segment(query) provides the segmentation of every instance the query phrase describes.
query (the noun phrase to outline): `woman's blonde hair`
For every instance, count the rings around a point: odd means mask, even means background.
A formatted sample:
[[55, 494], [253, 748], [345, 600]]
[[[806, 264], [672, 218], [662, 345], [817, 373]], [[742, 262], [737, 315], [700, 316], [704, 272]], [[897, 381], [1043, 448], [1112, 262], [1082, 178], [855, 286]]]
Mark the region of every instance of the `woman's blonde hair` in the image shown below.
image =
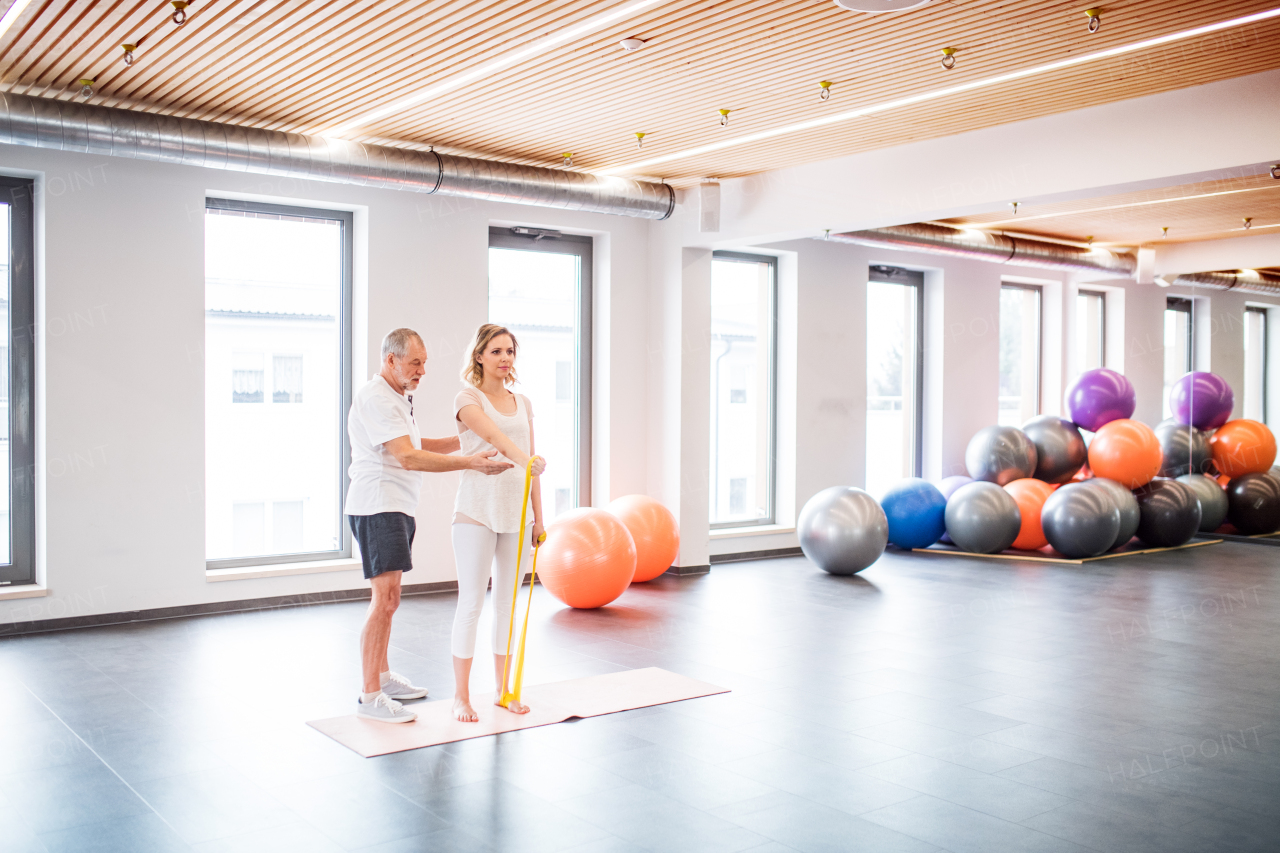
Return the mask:
[[[482, 384], [484, 376], [480, 358], [494, 338], [503, 335], [510, 336], [513, 348], [518, 354], [518, 342], [515, 335], [507, 328], [499, 325], [486, 323], [480, 326], [472, 340], [462, 367], [461, 376], [462, 380], [478, 388]], [[516, 369], [513, 363], [505, 382], [512, 385], [516, 382]]]

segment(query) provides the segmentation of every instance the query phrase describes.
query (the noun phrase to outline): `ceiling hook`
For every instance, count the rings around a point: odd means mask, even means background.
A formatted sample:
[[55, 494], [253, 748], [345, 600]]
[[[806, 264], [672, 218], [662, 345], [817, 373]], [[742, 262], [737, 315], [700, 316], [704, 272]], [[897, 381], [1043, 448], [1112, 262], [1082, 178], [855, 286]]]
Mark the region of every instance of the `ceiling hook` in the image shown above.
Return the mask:
[[941, 49], [942, 56], [941, 65], [944, 69], [949, 70], [955, 67], [956, 63], [956, 57], [957, 49], [948, 47]]
[[123, 56], [123, 60], [126, 66], [131, 66], [135, 60], [134, 51], [138, 48], [136, 44], [126, 43], [121, 45], [124, 52]]
[[1089, 17], [1088, 25], [1088, 31], [1091, 35], [1100, 31], [1101, 21], [1100, 15], [1102, 10], [1098, 8], [1094, 8], [1085, 10], [1085, 15]]
[[720, 117], [719, 122], [722, 127], [727, 126], [728, 122], [728, 117], [731, 111], [732, 110], [726, 109], [720, 109], [718, 110]]
[[172, 0], [171, 4], [175, 10], [172, 17], [174, 24], [181, 27], [188, 19], [186, 8], [191, 4], [182, 0]]
[[819, 82], [820, 90], [819, 96], [821, 100], [825, 101], [829, 99], [831, 94], [830, 88], [833, 84], [829, 81]]
[[634, 134], [636, 138], [637, 144], [637, 149], [641, 149], [643, 145], [643, 139], [647, 134], [643, 132], [635, 132]]

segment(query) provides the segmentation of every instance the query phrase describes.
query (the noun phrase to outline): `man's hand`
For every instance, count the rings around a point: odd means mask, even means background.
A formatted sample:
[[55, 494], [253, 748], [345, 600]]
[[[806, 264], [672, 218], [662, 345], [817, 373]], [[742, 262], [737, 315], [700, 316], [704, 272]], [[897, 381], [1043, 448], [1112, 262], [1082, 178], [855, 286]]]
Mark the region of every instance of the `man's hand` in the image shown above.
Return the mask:
[[498, 454], [495, 449], [470, 457], [470, 469], [489, 475], [499, 474], [514, 467], [511, 463], [493, 458]]

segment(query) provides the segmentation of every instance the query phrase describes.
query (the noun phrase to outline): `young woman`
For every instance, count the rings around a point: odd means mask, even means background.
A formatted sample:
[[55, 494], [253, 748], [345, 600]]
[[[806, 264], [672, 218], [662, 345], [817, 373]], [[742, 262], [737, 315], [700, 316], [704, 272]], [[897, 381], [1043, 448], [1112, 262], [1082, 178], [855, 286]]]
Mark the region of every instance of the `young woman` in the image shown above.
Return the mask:
[[[516, 467], [494, 477], [464, 470], [457, 495], [451, 532], [459, 580], [459, 594], [451, 641], [456, 686], [453, 711], [458, 720], [470, 723], [479, 719], [470, 701], [469, 680], [479, 618], [491, 573], [493, 578], [494, 619], [493, 642], [496, 683], [502, 685], [512, 604], [510, 597], [517, 571], [518, 540], [526, 467], [534, 452], [533, 411], [527, 398], [508, 389], [516, 380], [515, 363], [518, 345], [515, 336], [505, 327], [485, 323], [477, 331], [463, 365], [462, 378], [467, 387], [457, 395], [454, 406], [463, 454], [469, 455], [494, 450]], [[546, 463], [539, 458], [533, 461], [532, 530], [527, 530], [524, 553], [527, 558], [543, 531], [539, 479]], [[518, 714], [528, 713], [528, 706], [512, 701], [507, 709]]]

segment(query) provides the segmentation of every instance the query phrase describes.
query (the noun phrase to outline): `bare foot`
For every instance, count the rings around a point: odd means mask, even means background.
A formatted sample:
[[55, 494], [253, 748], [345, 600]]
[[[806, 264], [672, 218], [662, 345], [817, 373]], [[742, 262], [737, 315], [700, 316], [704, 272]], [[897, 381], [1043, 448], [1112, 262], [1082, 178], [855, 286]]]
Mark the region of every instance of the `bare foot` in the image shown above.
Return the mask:
[[[531, 710], [528, 706], [515, 700], [511, 700], [505, 709], [516, 714], [526, 714]], [[495, 698], [495, 705], [502, 707], [500, 697]]]
[[464, 722], [478, 722], [478, 716], [472, 707], [469, 701], [461, 698], [455, 698], [452, 707], [453, 713], [457, 720]]

